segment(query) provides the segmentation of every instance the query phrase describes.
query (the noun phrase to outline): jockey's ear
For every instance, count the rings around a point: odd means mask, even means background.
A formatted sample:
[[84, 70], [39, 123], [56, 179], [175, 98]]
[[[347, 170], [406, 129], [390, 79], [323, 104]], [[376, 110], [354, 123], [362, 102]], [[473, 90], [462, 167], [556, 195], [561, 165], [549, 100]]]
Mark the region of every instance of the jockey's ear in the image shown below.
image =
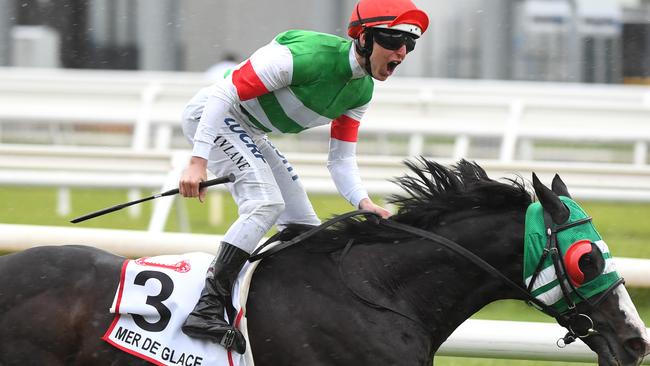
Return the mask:
[[564, 196], [570, 198], [571, 198], [571, 196], [565, 184], [562, 180], [558, 174], [556, 174], [553, 179], [551, 188], [553, 192], [554, 192], [559, 196]]
[[557, 194], [542, 184], [534, 172], [532, 175], [533, 179], [533, 185], [536, 195], [542, 206], [551, 216], [552, 220], [557, 224], [565, 223], [569, 217], [569, 210], [559, 198]]

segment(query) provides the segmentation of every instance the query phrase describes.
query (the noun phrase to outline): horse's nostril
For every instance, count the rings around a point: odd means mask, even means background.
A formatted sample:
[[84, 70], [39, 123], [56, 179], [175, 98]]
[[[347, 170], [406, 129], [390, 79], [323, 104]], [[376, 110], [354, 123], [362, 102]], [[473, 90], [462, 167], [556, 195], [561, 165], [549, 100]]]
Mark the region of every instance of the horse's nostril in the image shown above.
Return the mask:
[[636, 355], [642, 357], [650, 353], [650, 344], [644, 339], [640, 337], [632, 338], [626, 341], [625, 341], [624, 345], [627, 350], [630, 354]]

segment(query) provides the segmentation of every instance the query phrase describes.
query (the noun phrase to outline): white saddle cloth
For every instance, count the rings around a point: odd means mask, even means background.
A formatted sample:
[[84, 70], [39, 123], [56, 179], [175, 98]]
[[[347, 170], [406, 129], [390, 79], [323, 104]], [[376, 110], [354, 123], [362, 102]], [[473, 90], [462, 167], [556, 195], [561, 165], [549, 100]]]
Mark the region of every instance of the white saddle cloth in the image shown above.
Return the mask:
[[244, 355], [226, 350], [218, 344], [188, 337], [181, 330], [181, 326], [197, 302], [204, 285], [206, 272], [214, 257], [213, 255], [195, 252], [181, 255], [169, 255], [133, 260], [126, 260], [122, 268], [120, 282], [110, 312], [117, 314], [103, 338], [106, 342], [128, 353], [157, 365], [210, 366], [254, 366], [246, 327], [245, 306], [252, 273], [258, 262], [244, 266], [234, 287], [233, 305], [238, 312], [235, 324], [245, 336], [247, 343], [247, 349]]

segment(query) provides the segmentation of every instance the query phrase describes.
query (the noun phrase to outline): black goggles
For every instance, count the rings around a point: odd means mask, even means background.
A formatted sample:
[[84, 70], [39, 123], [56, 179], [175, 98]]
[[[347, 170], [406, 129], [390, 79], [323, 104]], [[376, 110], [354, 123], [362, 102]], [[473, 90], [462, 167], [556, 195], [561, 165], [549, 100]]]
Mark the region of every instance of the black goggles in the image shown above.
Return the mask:
[[373, 31], [373, 35], [375, 42], [385, 49], [392, 50], [399, 50], [402, 46], [406, 46], [407, 53], [413, 51], [415, 47], [416, 41], [416, 37], [412, 34], [400, 31], [387, 29], [379, 29], [375, 28]]

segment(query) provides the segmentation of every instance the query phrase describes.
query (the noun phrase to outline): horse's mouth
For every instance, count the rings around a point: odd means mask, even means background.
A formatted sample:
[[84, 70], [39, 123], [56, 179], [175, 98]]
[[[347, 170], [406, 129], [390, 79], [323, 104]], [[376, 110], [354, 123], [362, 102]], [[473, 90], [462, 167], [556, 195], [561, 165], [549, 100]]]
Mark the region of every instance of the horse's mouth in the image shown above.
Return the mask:
[[650, 345], [645, 338], [640, 337], [637, 337], [626, 340], [624, 344], [624, 348], [627, 353], [634, 356], [638, 358], [638, 362], [637, 364], [638, 366], [649, 353], [650, 355]]
[[640, 338], [633, 338], [624, 342], [624, 348], [613, 347], [613, 343], [608, 340], [606, 336], [596, 336], [600, 340], [594, 345], [598, 348], [593, 350], [598, 354], [598, 366], [636, 366], [640, 365], [648, 351], [644, 339]]

